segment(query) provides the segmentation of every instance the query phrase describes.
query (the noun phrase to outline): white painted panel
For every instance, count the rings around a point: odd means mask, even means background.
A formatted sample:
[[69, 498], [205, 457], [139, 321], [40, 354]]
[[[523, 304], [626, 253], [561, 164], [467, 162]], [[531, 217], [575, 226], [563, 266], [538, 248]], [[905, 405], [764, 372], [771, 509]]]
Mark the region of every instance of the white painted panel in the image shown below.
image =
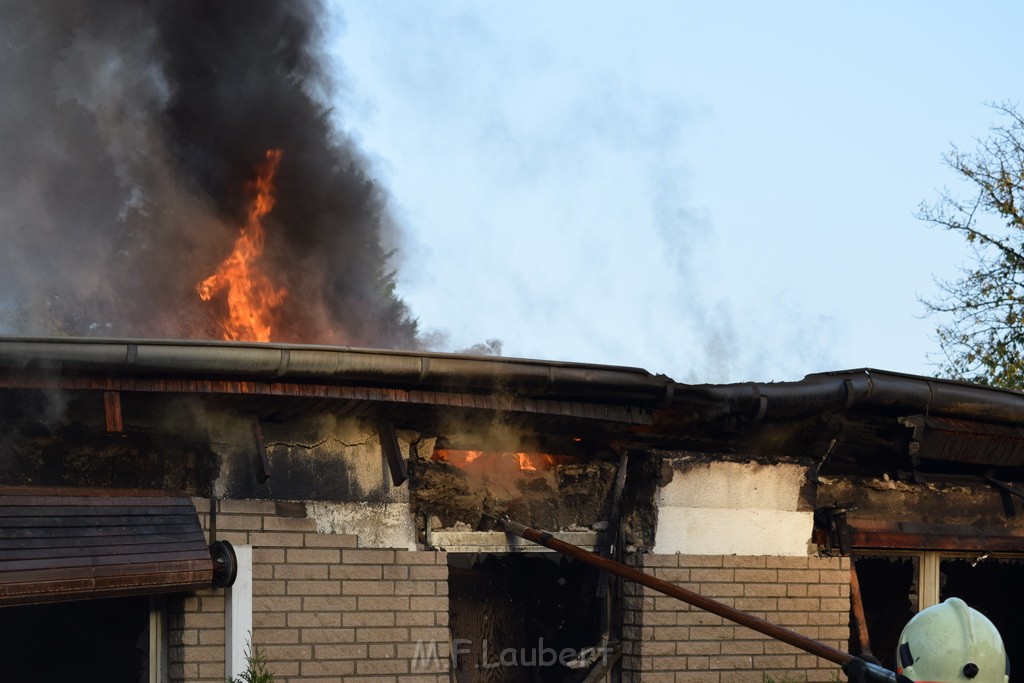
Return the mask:
[[674, 473], [672, 481], [658, 491], [658, 506], [733, 509], [766, 509], [794, 511], [798, 509], [801, 489], [806, 481], [807, 467], [794, 464], [781, 464], [771, 465], [752, 462], [713, 462], [692, 465]]
[[658, 527], [653, 552], [658, 554], [731, 555], [808, 556], [813, 524], [813, 511], [800, 512], [781, 510], [735, 509], [679, 507], [661, 507], [659, 511]]
[[672, 480], [657, 490], [658, 520], [654, 552], [660, 553], [802, 556], [808, 556], [813, 526], [813, 511], [805, 509], [801, 499], [802, 491], [807, 482], [808, 467], [792, 463], [766, 464], [753, 461], [741, 462], [714, 461], [696, 463], [684, 460], [676, 462]]
[[245, 652], [251, 645], [250, 641], [252, 630], [252, 590], [253, 586], [252, 567], [252, 545], [234, 545], [238, 568], [236, 579], [233, 585], [226, 589], [225, 614], [225, 662], [227, 679], [234, 678], [246, 670]]

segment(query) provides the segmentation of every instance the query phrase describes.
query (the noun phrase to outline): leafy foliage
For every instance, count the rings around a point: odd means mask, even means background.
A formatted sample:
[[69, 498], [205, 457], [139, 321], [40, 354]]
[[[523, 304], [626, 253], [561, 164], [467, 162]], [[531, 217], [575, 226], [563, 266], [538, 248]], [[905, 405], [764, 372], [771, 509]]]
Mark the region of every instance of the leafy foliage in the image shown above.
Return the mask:
[[274, 683], [275, 678], [273, 673], [267, 667], [267, 658], [265, 652], [259, 648], [252, 645], [250, 640], [245, 651], [246, 665], [246, 670], [236, 677], [227, 679], [227, 683]]
[[943, 159], [970, 191], [965, 198], [943, 190], [935, 204], [922, 204], [918, 213], [919, 219], [963, 235], [971, 250], [970, 264], [961, 268], [960, 278], [938, 282], [940, 293], [936, 299], [923, 301], [931, 313], [941, 316], [936, 332], [944, 354], [940, 372], [949, 377], [1016, 389], [1024, 388], [1024, 224], [1024, 117], [1012, 104], [991, 105], [1004, 119], [1004, 124], [991, 127], [987, 138], [978, 140], [974, 151], [962, 151], [954, 146]]

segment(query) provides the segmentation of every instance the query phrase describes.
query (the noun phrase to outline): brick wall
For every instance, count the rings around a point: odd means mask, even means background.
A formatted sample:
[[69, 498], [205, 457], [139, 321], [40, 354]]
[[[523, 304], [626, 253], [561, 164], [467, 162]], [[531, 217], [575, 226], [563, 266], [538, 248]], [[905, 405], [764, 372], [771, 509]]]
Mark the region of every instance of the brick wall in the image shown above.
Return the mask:
[[[780, 681], [824, 682], [845, 679], [836, 665], [632, 582], [623, 583], [623, 681], [627, 683], [762, 683], [764, 673]], [[736, 556], [636, 555], [630, 562], [655, 576], [846, 651], [848, 634], [850, 564], [847, 558]]]
[[[279, 516], [272, 501], [223, 501], [218, 502], [217, 539], [253, 546], [253, 643], [265, 652], [277, 681], [331, 682], [448, 681], [448, 615], [446, 555], [442, 552], [360, 548], [355, 534], [318, 534], [313, 519]], [[225, 681], [224, 590], [209, 590], [172, 602], [169, 628], [171, 681]], [[437, 658], [425, 666], [415, 667], [416, 643], [438, 643]], [[196, 500], [197, 510], [208, 510], [208, 501]], [[209, 519], [200, 515], [207, 530]]]
[[[313, 519], [279, 515], [273, 501], [223, 501], [218, 503], [217, 538], [253, 546], [253, 643], [265, 652], [277, 681], [331, 682], [448, 681], [448, 572], [445, 553], [359, 547], [359, 539], [353, 534], [318, 534]], [[761, 683], [764, 672], [778, 680], [820, 682], [837, 680], [838, 667], [811, 655], [631, 582], [625, 582], [623, 604], [623, 682]], [[849, 567], [848, 559], [745, 556], [637, 555], [630, 561], [657, 576], [844, 650], [848, 639]], [[170, 639], [171, 681], [224, 682], [224, 590], [207, 590], [171, 602]], [[196, 500], [196, 508], [205, 513], [208, 501]], [[437, 655], [426, 662], [415, 657]], [[207, 527], [207, 514], [199, 515]]]

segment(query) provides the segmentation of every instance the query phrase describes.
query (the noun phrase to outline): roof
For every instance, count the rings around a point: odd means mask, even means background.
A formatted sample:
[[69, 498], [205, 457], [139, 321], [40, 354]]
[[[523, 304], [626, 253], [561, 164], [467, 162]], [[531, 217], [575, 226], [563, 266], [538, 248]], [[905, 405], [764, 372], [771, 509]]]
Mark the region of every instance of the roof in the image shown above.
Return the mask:
[[60, 388], [71, 391], [196, 394], [227, 401], [246, 401], [247, 407], [284, 417], [322, 409], [345, 415], [364, 415], [382, 411], [392, 418], [413, 422], [432, 419], [440, 411], [498, 412], [516, 415], [538, 428], [592, 433], [624, 447], [691, 448], [718, 453], [799, 454], [847, 461], [890, 455], [925, 458], [940, 449], [945, 460], [968, 462], [974, 455], [961, 457], [962, 448], [946, 448], [941, 439], [959, 430], [946, 425], [923, 446], [921, 421], [906, 420], [915, 416], [947, 418], [973, 432], [1000, 438], [1000, 466], [1024, 466], [1024, 439], [997, 429], [976, 428], [976, 424], [1024, 428], [1024, 393], [974, 384], [867, 368], [811, 374], [799, 381], [690, 385], [634, 367], [469, 355], [284, 344], [124, 339], [0, 338], [0, 389]]
[[208, 550], [195, 508], [187, 497], [146, 490], [84, 489], [17, 487], [0, 487], [0, 606], [43, 603], [63, 600], [188, 591], [212, 585], [215, 565]]

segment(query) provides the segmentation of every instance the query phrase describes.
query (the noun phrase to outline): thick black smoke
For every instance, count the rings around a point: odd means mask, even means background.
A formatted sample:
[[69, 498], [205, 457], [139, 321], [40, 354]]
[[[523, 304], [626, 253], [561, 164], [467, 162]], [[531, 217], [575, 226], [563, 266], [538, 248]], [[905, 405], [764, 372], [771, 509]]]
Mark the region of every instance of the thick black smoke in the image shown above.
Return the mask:
[[194, 289], [230, 251], [245, 218], [249, 183], [268, 149], [282, 149], [274, 210], [264, 221], [267, 243], [262, 267], [276, 285], [289, 290], [275, 327], [277, 340], [410, 348], [416, 345], [416, 325], [396, 294], [387, 251], [398, 237], [383, 190], [375, 184], [358, 149], [332, 126], [328, 104], [333, 92], [323, 53], [323, 8], [318, 1], [224, 0], [0, 1], [0, 231], [0, 332], [30, 334], [88, 334], [218, 339], [222, 302], [201, 303]]

